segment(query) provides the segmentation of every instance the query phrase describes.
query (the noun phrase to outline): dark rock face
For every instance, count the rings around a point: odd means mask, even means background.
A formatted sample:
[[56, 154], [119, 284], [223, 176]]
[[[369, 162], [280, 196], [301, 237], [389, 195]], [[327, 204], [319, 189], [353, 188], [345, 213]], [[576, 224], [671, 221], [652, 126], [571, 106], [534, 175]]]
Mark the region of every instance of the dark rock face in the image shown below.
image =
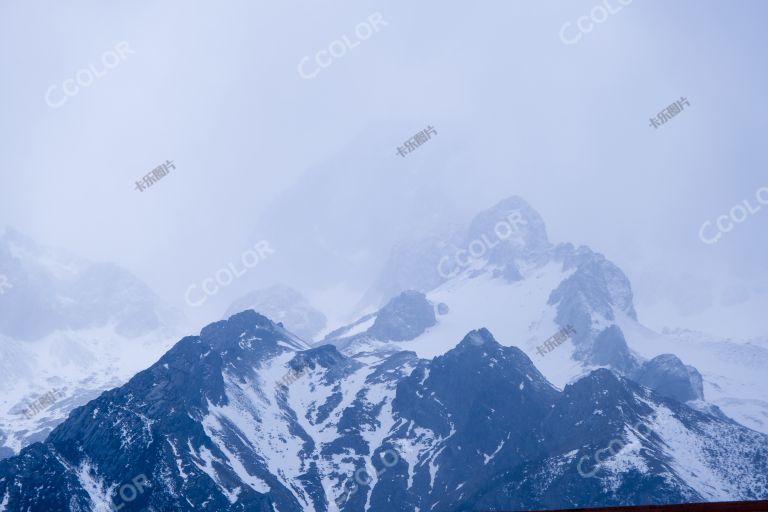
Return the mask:
[[[9, 497], [10, 510], [90, 510], [99, 500], [93, 497], [99, 493], [105, 507], [111, 501], [116, 507], [121, 504], [118, 494], [107, 490], [122, 486], [138, 475], [146, 475], [152, 486], [129, 503], [121, 510], [142, 510], [149, 506], [159, 510], [198, 510], [205, 501], [218, 510], [271, 510], [268, 498], [247, 486], [241, 490], [241, 499], [234, 505], [200, 467], [198, 457], [205, 453], [222, 454], [220, 449], [212, 443], [196, 420], [206, 414], [208, 407], [227, 405], [223, 374], [226, 367], [251, 376], [258, 362], [285, 349], [277, 342], [284, 337], [284, 332], [264, 317], [251, 311], [208, 326], [199, 335], [183, 338], [152, 367], [138, 374], [124, 386], [104, 393], [98, 398], [72, 412], [68, 420], [54, 430], [44, 444], [37, 443], [23, 450], [19, 456], [0, 462], [0, 495], [14, 486], [19, 492]], [[163, 474], [178, 463], [187, 480], [177, 474], [168, 488], [162, 489]], [[223, 481], [234, 479], [232, 469], [221, 468]], [[52, 492], [40, 494], [30, 491], [38, 483]], [[186, 487], [190, 488], [183, 498], [175, 492]], [[264, 341], [254, 348], [256, 338]]]
[[549, 240], [544, 221], [539, 213], [520, 197], [512, 195], [476, 215], [465, 229], [457, 228], [425, 238], [420, 244], [409, 243], [395, 249], [376, 290], [386, 292], [387, 297], [406, 288], [428, 292], [448, 282], [474, 279], [486, 275], [509, 284], [519, 283], [547, 264], [560, 264], [563, 272], [568, 274], [550, 294], [545, 306], [556, 306], [555, 322], [559, 327], [572, 326], [576, 332], [572, 339], [577, 360], [588, 363], [608, 357], [622, 363], [612, 368], [622, 373], [633, 370], [639, 364], [634, 356], [618, 346], [614, 349], [623, 353], [606, 354], [612, 349], [603, 342], [607, 336], [624, 345], [623, 337], [608, 332], [600, 341], [599, 354], [594, 353], [596, 342], [606, 328], [618, 321], [617, 316], [625, 315], [632, 319], [637, 319], [630, 282], [621, 269], [602, 255], [584, 246], [576, 248], [570, 243], [553, 246]]
[[594, 341], [591, 357], [591, 362], [597, 365], [607, 366], [616, 370], [623, 374], [629, 374], [636, 370], [638, 366], [636, 359], [630, 352], [625, 339], [621, 330], [618, 326], [612, 325], [601, 332]]
[[555, 249], [554, 254], [555, 258], [563, 261], [563, 270], [570, 270], [574, 273], [565, 280], [550, 295], [549, 304], [558, 306], [558, 323], [562, 325], [572, 324], [579, 333], [591, 333], [593, 328], [587, 322], [589, 314], [596, 313], [608, 320], [615, 320], [614, 308], [626, 314], [631, 318], [636, 319], [630, 282], [622, 271], [602, 255], [582, 246], [575, 250], [571, 244], [563, 244]]
[[435, 325], [436, 321], [434, 308], [423, 293], [414, 291], [406, 291], [394, 298], [380, 310], [373, 325], [367, 334], [378, 339], [386, 341], [400, 341], [413, 339], [420, 335], [427, 329]]
[[522, 259], [528, 261], [545, 261], [551, 246], [547, 236], [545, 224], [541, 216], [524, 200], [517, 196], [512, 196], [501, 201], [489, 209], [477, 215], [470, 224], [465, 237], [467, 247], [475, 240], [483, 241], [488, 249], [488, 260], [492, 263], [502, 265], [517, 259]]
[[626, 426], [643, 425], [652, 413], [652, 408], [637, 399], [643, 397], [642, 391], [634, 384], [617, 376], [608, 370], [600, 369], [566, 388], [556, 401], [550, 415], [545, 419], [539, 439], [539, 457], [516, 466], [490, 480], [476, 496], [466, 502], [460, 510], [490, 510], [499, 509], [520, 510], [542, 508], [572, 507], [595, 506], [596, 500], [603, 506], [635, 504], [674, 503], [696, 500], [697, 492], [685, 483], [668, 481], [658, 477], [667, 465], [654, 448], [656, 440], [650, 429], [644, 431], [650, 433], [641, 442], [648, 447], [643, 464], [655, 469], [646, 473], [630, 466], [622, 471], [619, 485], [622, 491], [615, 493], [608, 490], [613, 486], [607, 483], [616, 473], [610, 469], [603, 469], [595, 465], [595, 454], [614, 443], [622, 443], [627, 439]]
[[512, 263], [507, 263], [504, 267], [502, 274], [503, 278], [508, 282], [514, 282], [519, 281], [523, 279], [523, 277], [516, 265]]
[[[437, 323], [436, 314], [447, 314], [449, 310], [447, 305], [443, 304], [436, 306], [429, 302], [424, 293], [410, 290], [402, 293], [392, 299], [377, 312], [364, 316], [355, 323], [332, 332], [324, 339], [322, 343], [330, 343], [342, 350], [360, 341], [375, 340], [386, 342], [397, 341], [406, 341], [415, 339]], [[346, 333], [373, 319], [372, 325], [363, 331], [353, 335], [347, 335]]]
[[[453, 350], [431, 360], [419, 360], [409, 351], [382, 357], [348, 358], [329, 345], [308, 349], [300, 340], [261, 315], [249, 310], [203, 328], [200, 335], [183, 338], [153, 366], [73, 412], [45, 441], [25, 448], [20, 455], [0, 461], [0, 504], [13, 511], [85, 511], [116, 508], [126, 512], [144, 510], [290, 511], [316, 510], [375, 511], [527, 509], [704, 501], [712, 498], [710, 482], [717, 481], [731, 499], [759, 499], [768, 496], [768, 437], [664, 397], [602, 368], [558, 392], [518, 348], [501, 346], [485, 328], [470, 332]], [[680, 366], [666, 358], [647, 367]], [[287, 381], [280, 377], [293, 370], [300, 375]], [[682, 460], [675, 459], [680, 449], [688, 450]], [[396, 329], [417, 322], [393, 323]]]
[[639, 383], [654, 390], [659, 395], [677, 400], [683, 403], [692, 400], [704, 400], [702, 375], [694, 367], [685, 365], [678, 357], [672, 354], [662, 354], [645, 363], [642, 367], [638, 369], [632, 377]]

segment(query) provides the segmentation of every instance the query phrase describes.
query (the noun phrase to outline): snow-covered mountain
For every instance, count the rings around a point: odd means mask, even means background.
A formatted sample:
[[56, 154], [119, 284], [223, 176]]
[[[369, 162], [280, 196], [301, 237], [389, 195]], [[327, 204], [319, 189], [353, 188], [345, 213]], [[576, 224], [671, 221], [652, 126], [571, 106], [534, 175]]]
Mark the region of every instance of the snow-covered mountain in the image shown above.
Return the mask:
[[[768, 408], [762, 371], [768, 361], [768, 344], [763, 340], [719, 340], [688, 331], [653, 332], [638, 321], [629, 280], [617, 266], [589, 248], [550, 244], [543, 220], [523, 199], [511, 197], [477, 216], [465, 229], [425, 238], [422, 245], [398, 244], [366, 301], [391, 294], [382, 306], [333, 331], [314, 347], [288, 327], [319, 331], [318, 312], [298, 293], [279, 287], [245, 296], [232, 308], [267, 308], [279, 324], [249, 309], [182, 339], [151, 366], [120, 387], [98, 394], [156, 360], [164, 332], [163, 309], [142, 285], [117, 268], [107, 277], [121, 285], [83, 284], [93, 265], [41, 249], [13, 232], [0, 255], [0, 270], [16, 285], [35, 281], [31, 311], [51, 320], [45, 327], [10, 321], [15, 338], [0, 345], [7, 374], [25, 377], [35, 391], [9, 406], [16, 428], [8, 428], [4, 444], [15, 449], [50, 435], [0, 463], [0, 510], [261, 510], [265, 511], [388, 510], [488, 510], [750, 499], [768, 497]], [[52, 388], [64, 393], [20, 430], [20, 412]], [[97, 313], [89, 323], [79, 313], [90, 298]], [[98, 315], [101, 300], [111, 307]]]
[[385, 511], [510, 509], [765, 498], [768, 493], [767, 436], [661, 396], [603, 368], [560, 390], [548, 382], [522, 350], [498, 343], [487, 329], [472, 330], [447, 352], [428, 361], [410, 352], [347, 357], [330, 344], [309, 349], [299, 338], [254, 311], [245, 311], [182, 339], [156, 363], [119, 388], [111, 390], [76, 410], [42, 442], [25, 448], [20, 455], [0, 462], [0, 510], [58, 511], [137, 510], [295, 511], [358, 510]]
[[[92, 263], [82, 258], [42, 246], [14, 230], [8, 229], [0, 236], [0, 274], [6, 277], [8, 285], [0, 295], [0, 388], [0, 458], [11, 455], [31, 442], [44, 439], [54, 426], [62, 421], [75, 406], [86, 403], [104, 390], [121, 384], [163, 354], [178, 336], [182, 320], [178, 314], [163, 306], [149, 288], [126, 270], [108, 263]], [[56, 400], [41, 407], [38, 400], [54, 389]]]
[[[684, 361], [694, 367], [701, 373], [704, 397], [708, 403], [716, 405], [722, 412], [746, 426], [762, 432], [768, 432], [768, 376], [765, 370], [768, 366], [768, 345], [760, 340], [723, 339], [702, 333], [676, 329], [667, 329], [660, 333], [653, 332], [633, 322], [622, 321], [621, 324], [631, 348], [643, 357], [649, 358], [661, 353], [672, 351]], [[695, 404], [690, 405], [706, 407], [706, 404]]]
[[[481, 324], [505, 342], [515, 344], [533, 360], [544, 375], [560, 389], [596, 368], [606, 367], [647, 384], [656, 384], [657, 391], [716, 414], [718, 408], [747, 427], [768, 433], [768, 377], [760, 369], [768, 365], [768, 347], [761, 344], [710, 339], [700, 336], [653, 332], [638, 321], [629, 280], [617, 266], [589, 247], [549, 243], [543, 218], [520, 197], [510, 197], [476, 216], [465, 229], [436, 238], [425, 238], [418, 247], [397, 246], [369, 298], [406, 290], [423, 294], [421, 312], [433, 307], [435, 313], [415, 322], [408, 336], [394, 339], [373, 328], [382, 316], [392, 316], [392, 305], [404, 299], [398, 294], [382, 308], [330, 333], [321, 343], [333, 343], [347, 355], [408, 350], [425, 359], [440, 355], [451, 349], [453, 341]], [[572, 330], [566, 341], [555, 343], [551, 339], [564, 329]], [[392, 282], [403, 288], [395, 292]]]

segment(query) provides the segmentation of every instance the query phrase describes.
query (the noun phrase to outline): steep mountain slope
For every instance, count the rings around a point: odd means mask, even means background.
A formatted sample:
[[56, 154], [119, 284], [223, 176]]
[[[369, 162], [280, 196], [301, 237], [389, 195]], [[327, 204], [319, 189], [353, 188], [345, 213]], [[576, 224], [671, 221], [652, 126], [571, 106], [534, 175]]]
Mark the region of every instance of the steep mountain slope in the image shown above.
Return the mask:
[[[481, 323], [504, 341], [516, 344], [533, 360], [547, 378], [560, 388], [598, 367], [606, 367], [635, 379], [646, 373], [646, 383], [666, 396], [689, 400], [700, 409], [718, 408], [749, 427], [768, 433], [768, 378], [765, 373], [739, 371], [738, 365], [754, 366], [749, 359], [768, 362], [766, 348], [730, 341], [727, 350], [734, 364], [720, 365], [715, 353], [721, 353], [726, 347], [709, 344], [689, 349], [673, 335], [653, 333], [638, 321], [629, 280], [617, 266], [589, 248], [550, 244], [542, 217], [519, 197], [509, 197], [476, 217], [466, 228], [440, 240], [425, 239], [421, 248], [393, 252], [377, 290], [390, 290], [390, 282], [421, 292], [437, 313], [435, 323], [405, 339], [386, 339], [370, 329], [388, 305], [347, 326], [336, 329], [321, 342], [337, 345], [345, 354], [386, 352], [409, 350], [426, 359], [449, 351], [451, 343]], [[681, 365], [655, 365], [653, 378], [648, 376], [648, 361], [660, 356], [677, 358]], [[399, 266], [405, 256], [422, 258], [418, 261]], [[567, 340], [551, 340], [564, 330], [568, 330]], [[679, 367], [692, 366], [683, 376]]]
[[[156, 296], [140, 281], [127, 271], [111, 264], [89, 262], [81, 258], [41, 246], [10, 228], [0, 238], [0, 275], [5, 276], [9, 285], [0, 296], [0, 386], [4, 390], [0, 396], [0, 458], [11, 455], [30, 442], [41, 440], [76, 406], [87, 402], [104, 390], [121, 384], [162, 355], [177, 337], [182, 321], [180, 316], [162, 305]], [[38, 402], [49, 393], [56, 397], [54, 404]]]
[[[437, 325], [402, 347], [415, 351], [424, 358], [443, 353], [451, 347], [436, 341], [455, 339], [471, 329], [482, 317], [482, 323], [505, 339], [517, 341], [527, 353], [534, 354], [536, 348], [561, 328], [571, 325], [575, 331], [568, 343], [569, 349], [558, 349], [559, 354], [567, 353], [567, 361], [573, 353], [578, 364], [548, 364], [547, 360], [558, 359], [554, 352], [541, 360], [545, 374], [559, 386], [591, 367], [605, 365], [633, 369], [640, 363], [628, 350], [622, 334], [615, 329], [618, 315], [635, 318], [630, 284], [620, 269], [600, 255], [585, 247], [575, 248], [569, 244], [554, 246], [549, 243], [543, 220], [524, 200], [513, 196], [477, 216], [461, 236], [456, 236], [428, 259], [436, 263], [430, 269], [439, 281], [438, 285], [422, 291], [432, 303], [446, 305]], [[381, 277], [383, 281], [410, 282], [400, 269], [387, 267], [398, 275]], [[335, 343], [348, 335], [340, 328], [323, 341]], [[595, 344], [602, 336], [611, 336], [611, 342]], [[377, 341], [374, 333], [365, 332], [367, 341]]]
[[441, 511], [618, 503], [669, 502], [715, 499], [752, 499], [768, 496], [767, 436], [663, 398], [607, 370], [599, 370], [558, 392], [520, 349], [500, 345], [486, 329], [471, 332], [454, 348], [433, 360], [420, 360], [408, 352], [347, 357], [328, 345], [309, 349], [301, 340], [254, 311], [246, 311], [181, 340], [156, 363], [123, 385], [79, 408], [44, 441], [25, 448], [20, 455], [0, 462], [0, 510], [174, 510], [261, 511], [390, 510], [430, 510]]
[[[630, 505], [639, 503], [728, 501], [739, 495], [747, 499], [759, 499], [767, 492], [765, 435], [693, 410], [673, 400], [663, 398], [602, 368], [567, 387], [547, 419], [541, 442], [543, 446], [557, 446], [555, 457], [551, 454], [496, 477], [462, 509], [560, 507], [564, 502], [574, 506], [593, 506], [596, 498], [603, 505]], [[756, 461], [756, 466], [745, 472], [744, 455]]]
[[701, 374], [704, 396], [708, 403], [714, 404], [725, 414], [746, 426], [762, 432], [768, 432], [768, 371], [768, 345], [757, 340], [722, 339], [701, 333], [684, 330], [666, 330], [661, 333], [653, 332], [625, 319], [620, 319], [620, 324], [632, 349], [641, 355], [648, 358], [671, 350], [683, 360], [696, 368]]

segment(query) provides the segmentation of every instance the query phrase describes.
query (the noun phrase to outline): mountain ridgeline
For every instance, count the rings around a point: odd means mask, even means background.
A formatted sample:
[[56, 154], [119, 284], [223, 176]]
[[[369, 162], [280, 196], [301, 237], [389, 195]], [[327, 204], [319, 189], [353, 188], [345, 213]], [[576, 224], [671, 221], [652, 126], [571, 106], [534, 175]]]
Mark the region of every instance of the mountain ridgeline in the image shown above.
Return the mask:
[[[44, 441], [27, 447], [17, 456], [0, 461], [0, 511], [63, 511], [132, 510], [293, 511], [454, 511], [618, 505], [767, 498], [768, 494], [768, 437], [723, 418], [699, 412], [607, 369], [598, 369], [560, 390], [551, 385], [522, 350], [498, 343], [487, 329], [472, 330], [448, 352], [429, 360], [407, 351], [347, 356], [330, 344], [310, 348], [297, 336], [250, 309], [205, 327], [198, 336], [185, 337], [156, 362], [121, 386], [74, 410]], [[681, 377], [690, 370], [665, 358], [641, 370], [644, 379], [658, 380], [680, 399], [690, 398], [664, 368], [671, 367]], [[387, 332], [405, 332], [390, 317]]]

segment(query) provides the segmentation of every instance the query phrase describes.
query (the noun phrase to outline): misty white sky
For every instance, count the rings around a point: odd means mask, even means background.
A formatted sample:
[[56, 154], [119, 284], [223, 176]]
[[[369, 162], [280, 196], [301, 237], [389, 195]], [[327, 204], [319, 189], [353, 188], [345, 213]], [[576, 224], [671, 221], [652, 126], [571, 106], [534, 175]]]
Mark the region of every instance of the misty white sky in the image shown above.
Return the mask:
[[[183, 299], [185, 289], [241, 255], [254, 238], [258, 219], [268, 206], [327, 166], [340, 166], [338, 176], [350, 176], [371, 205], [398, 207], [398, 200], [365, 176], [392, 176], [393, 183], [413, 181], [469, 212], [479, 211], [510, 195], [521, 195], [544, 216], [552, 241], [588, 245], [616, 262], [632, 280], [640, 320], [654, 328], [681, 326], [740, 336], [768, 335], [762, 317], [768, 304], [767, 206], [710, 246], [699, 241], [699, 228], [768, 184], [768, 160], [764, 141], [768, 116], [766, 60], [768, 5], [760, 1], [634, 0], [570, 46], [559, 39], [562, 25], [589, 13], [598, 0], [459, 2], [356, 2], [352, 4], [289, 1], [167, 2], [67, 2], [19, 0], [0, 3], [0, 141], [0, 221], [45, 244], [62, 247], [94, 260], [112, 261], [133, 271], [167, 301], [203, 323], [214, 319], [244, 289], [234, 287], [207, 308], [190, 312]], [[354, 40], [354, 27], [377, 11], [388, 24], [309, 80], [301, 79], [296, 66], [345, 35]], [[57, 109], [45, 103], [46, 92], [92, 64], [102, 69], [101, 56], [124, 40], [134, 52]], [[429, 124], [439, 135], [404, 160], [395, 154], [396, 146]], [[143, 193], [133, 183], [168, 158], [177, 166], [171, 174]], [[649, 127], [649, 118], [684, 95], [691, 106], [657, 130]], [[300, 204], [280, 204], [311, 221], [317, 213]]]

